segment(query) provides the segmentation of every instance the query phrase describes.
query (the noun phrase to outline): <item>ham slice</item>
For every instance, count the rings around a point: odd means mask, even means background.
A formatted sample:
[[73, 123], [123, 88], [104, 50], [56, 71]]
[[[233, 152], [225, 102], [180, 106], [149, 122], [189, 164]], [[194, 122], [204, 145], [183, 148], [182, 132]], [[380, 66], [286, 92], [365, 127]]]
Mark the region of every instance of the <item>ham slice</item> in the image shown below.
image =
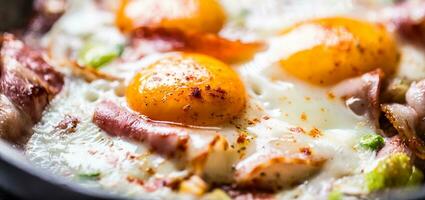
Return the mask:
[[332, 89], [332, 93], [336, 96], [342, 98], [346, 103], [347, 107], [351, 109], [355, 114], [368, 117], [372, 121], [375, 123], [375, 127], [379, 128], [379, 115], [380, 117], [379, 99], [383, 76], [384, 76], [382, 70], [378, 69], [371, 72], [366, 73], [359, 77], [353, 78], [342, 82], [337, 85]]
[[154, 150], [162, 154], [169, 155], [174, 155], [179, 152], [187, 150], [188, 136], [184, 129], [171, 125], [158, 123], [131, 112], [125, 110], [114, 103], [109, 101], [105, 101], [100, 103], [94, 112], [93, 121], [96, 125], [109, 134], [131, 139], [145, 143]]

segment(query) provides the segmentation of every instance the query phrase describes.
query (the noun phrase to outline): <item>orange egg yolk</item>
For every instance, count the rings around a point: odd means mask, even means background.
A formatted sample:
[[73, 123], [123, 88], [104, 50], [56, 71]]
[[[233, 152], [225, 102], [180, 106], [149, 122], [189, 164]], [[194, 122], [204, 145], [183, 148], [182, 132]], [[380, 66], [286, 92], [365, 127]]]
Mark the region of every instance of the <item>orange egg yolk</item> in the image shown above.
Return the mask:
[[138, 27], [144, 26], [153, 27], [174, 28], [182, 30], [189, 30], [199, 32], [217, 33], [221, 29], [226, 19], [225, 12], [219, 3], [215, 0], [121, 0], [119, 9], [116, 15], [116, 23], [118, 27], [127, 32], [133, 30]]
[[319, 85], [330, 85], [351, 77], [357, 76], [380, 67], [387, 74], [392, 74], [396, 69], [399, 59], [399, 53], [394, 40], [384, 27], [360, 20], [338, 17], [334, 17], [302, 22], [282, 32], [281, 38], [284, 42], [283, 46], [288, 46], [287, 51], [280, 61], [280, 65], [288, 72], [296, 77], [311, 83]]
[[214, 58], [199, 54], [183, 53], [179, 53], [169, 55], [162, 59], [143, 69], [135, 75], [126, 90], [126, 99], [130, 108], [154, 120], [167, 121], [181, 123], [191, 125], [218, 125], [226, 122], [238, 116], [245, 107], [246, 101], [246, 94], [244, 86], [238, 75], [231, 67], [220, 61]]

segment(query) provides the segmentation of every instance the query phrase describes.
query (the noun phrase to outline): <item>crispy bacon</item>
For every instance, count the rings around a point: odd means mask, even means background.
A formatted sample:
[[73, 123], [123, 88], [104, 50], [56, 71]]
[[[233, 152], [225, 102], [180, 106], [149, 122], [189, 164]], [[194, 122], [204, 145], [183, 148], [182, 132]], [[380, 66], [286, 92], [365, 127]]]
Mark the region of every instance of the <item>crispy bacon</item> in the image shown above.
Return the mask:
[[1, 55], [4, 62], [6, 62], [5, 59], [10, 63], [3, 63], [5, 66], [14, 65], [14, 63], [19, 63], [23, 67], [27, 68], [35, 73], [39, 77], [40, 81], [45, 82], [44, 86], [53, 94], [57, 94], [61, 89], [64, 82], [63, 75], [56, 71], [47, 63], [40, 52], [31, 49], [24, 45], [22, 41], [15, 39], [13, 35], [9, 34], [5, 34], [3, 37]]
[[254, 56], [255, 53], [265, 48], [265, 44], [258, 42], [244, 43], [240, 41], [230, 41], [215, 34], [207, 33], [199, 33], [187, 31], [182, 31], [177, 29], [146, 27], [140, 27], [133, 32], [130, 52], [127, 55], [128, 58], [136, 58], [155, 52], [179, 51], [200, 53], [212, 56], [229, 63], [241, 62]]
[[382, 70], [378, 69], [377, 70], [370, 72], [358, 77], [344, 81], [333, 88], [332, 93], [333, 94], [345, 100], [346, 104], [354, 113], [358, 115], [362, 115], [367, 117], [375, 123], [376, 127], [379, 127], [379, 117], [380, 115], [379, 100], [381, 85], [384, 74], [383, 74]]
[[60, 91], [64, 82], [63, 77], [60, 73], [56, 72], [52, 67], [45, 62], [40, 53], [34, 51], [25, 46], [21, 41], [17, 40], [10, 34], [5, 34], [2, 41], [3, 41], [0, 53], [0, 64], [1, 68], [0, 85], [0, 92], [6, 96], [19, 108], [30, 116], [33, 122], [35, 122], [39, 120], [45, 107], [53, 97], [56, 94]]
[[43, 83], [39, 81], [33, 72], [23, 67], [17, 63], [10, 62], [6, 62], [7, 65], [4, 65], [1, 72], [2, 74], [0, 78], [0, 88], [1, 92], [5, 95], [18, 107], [23, 111], [31, 116], [33, 122], [38, 121], [41, 117], [42, 112], [44, 108], [49, 102], [49, 93], [45, 87], [43, 87]]
[[22, 142], [31, 131], [31, 126], [40, 119], [44, 109], [52, 98], [60, 91], [64, 82], [62, 75], [54, 70], [50, 65], [46, 63], [41, 54], [27, 47], [20, 41], [15, 39], [13, 35], [5, 34], [0, 39], [1, 44], [0, 57], [0, 96], [0, 137], [16, 143]]

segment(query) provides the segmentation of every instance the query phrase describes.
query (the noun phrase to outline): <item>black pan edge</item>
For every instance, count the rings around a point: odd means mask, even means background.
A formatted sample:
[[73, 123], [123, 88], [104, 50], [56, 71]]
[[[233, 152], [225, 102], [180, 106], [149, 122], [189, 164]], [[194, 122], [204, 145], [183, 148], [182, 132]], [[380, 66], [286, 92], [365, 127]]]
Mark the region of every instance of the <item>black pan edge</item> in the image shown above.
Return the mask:
[[35, 167], [28, 161], [25, 158], [21, 151], [15, 149], [9, 144], [0, 139], [0, 187], [14, 195], [20, 198], [27, 199], [53, 199], [70, 200], [74, 199], [85, 200], [124, 200], [124, 198], [109, 194], [109, 193], [96, 190], [90, 190], [82, 187], [64, 178], [55, 176], [41, 169]]

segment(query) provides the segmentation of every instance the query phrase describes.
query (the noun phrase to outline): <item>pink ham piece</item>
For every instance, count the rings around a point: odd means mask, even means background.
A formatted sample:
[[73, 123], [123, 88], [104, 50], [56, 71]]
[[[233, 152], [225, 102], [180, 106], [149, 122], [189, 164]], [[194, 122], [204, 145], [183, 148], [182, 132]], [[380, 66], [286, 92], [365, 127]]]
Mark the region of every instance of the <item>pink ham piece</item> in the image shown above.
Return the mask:
[[151, 148], [161, 154], [172, 156], [179, 152], [186, 150], [186, 146], [188, 141], [188, 136], [184, 130], [184, 129], [177, 126], [155, 122], [139, 115], [125, 110], [114, 103], [110, 101], [102, 101], [97, 107], [94, 113], [93, 121], [96, 125], [109, 134], [147, 143]]
[[217, 147], [220, 146], [220, 149], [226, 149], [228, 144], [226, 139], [225, 139], [215, 130], [190, 127], [158, 122], [147, 118], [143, 116], [130, 111], [125, 108], [119, 106], [113, 102], [109, 101], [102, 101], [96, 108], [93, 117], [93, 123], [110, 135], [122, 137], [145, 143], [153, 150], [163, 155], [174, 156], [179, 152], [193, 151], [186, 154], [194, 161], [206, 156], [205, 154]]
[[382, 70], [378, 69], [371, 72], [366, 73], [359, 77], [353, 78], [342, 82], [337, 85], [333, 88], [331, 92], [336, 96], [342, 98], [346, 103], [347, 107], [351, 109], [355, 114], [368, 117], [372, 121], [373, 121], [376, 127], [379, 127], [379, 118], [380, 114], [379, 101], [380, 92], [382, 81], [384, 75]]

